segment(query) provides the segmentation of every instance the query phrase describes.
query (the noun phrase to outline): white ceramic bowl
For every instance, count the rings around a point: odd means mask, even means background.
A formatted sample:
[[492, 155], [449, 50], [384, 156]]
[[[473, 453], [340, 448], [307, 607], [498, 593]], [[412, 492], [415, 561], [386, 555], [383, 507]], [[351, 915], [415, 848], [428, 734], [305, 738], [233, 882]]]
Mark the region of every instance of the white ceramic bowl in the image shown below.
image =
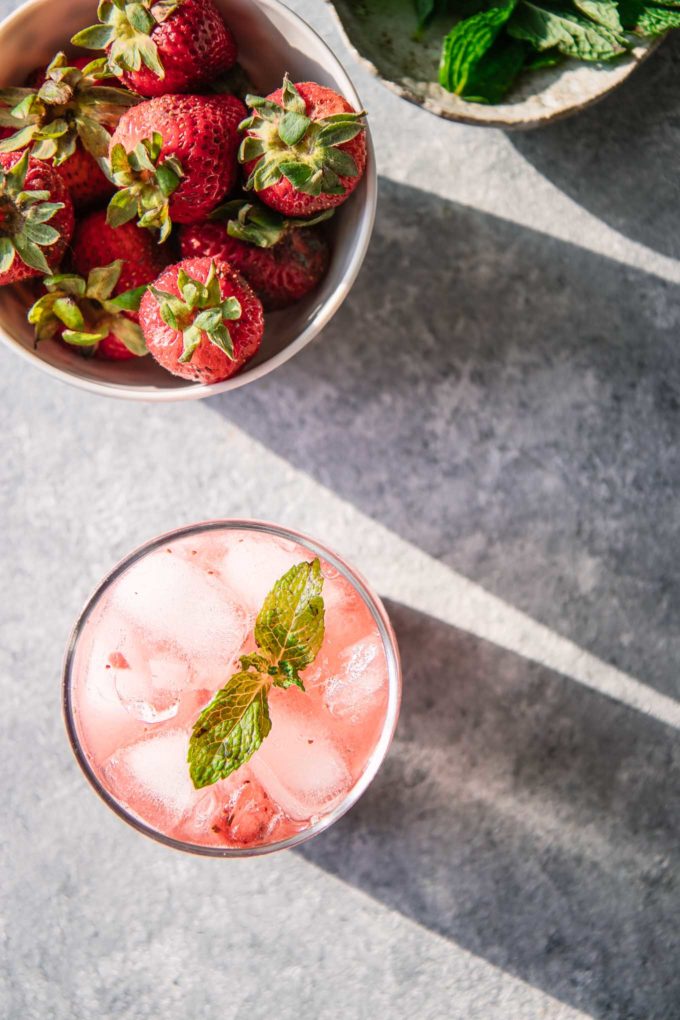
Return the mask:
[[[51, 376], [98, 394], [138, 400], [163, 401], [195, 399], [231, 390], [266, 375], [302, 349], [319, 333], [338, 309], [353, 284], [366, 253], [374, 221], [377, 197], [377, 181], [374, 154], [368, 131], [369, 161], [362, 183], [328, 224], [333, 253], [327, 275], [311, 296], [289, 309], [269, 314], [263, 344], [256, 358], [232, 379], [208, 386], [181, 380], [159, 368], [150, 358], [116, 363], [84, 358], [53, 341], [42, 342], [34, 351], [32, 330], [26, 322], [26, 309], [31, 300], [21, 287], [0, 287], [0, 336], [11, 348]], [[357, 110], [363, 107], [350, 79], [328, 46], [304, 21], [277, 0], [215, 0], [238, 42], [240, 61], [263, 95], [279, 86], [286, 70], [294, 80], [312, 80], [340, 91]], [[48, 62], [59, 49], [75, 52], [67, 43], [76, 30], [96, 22], [97, 0], [31, 0], [0, 23], [0, 85], [21, 83], [32, 68]]]

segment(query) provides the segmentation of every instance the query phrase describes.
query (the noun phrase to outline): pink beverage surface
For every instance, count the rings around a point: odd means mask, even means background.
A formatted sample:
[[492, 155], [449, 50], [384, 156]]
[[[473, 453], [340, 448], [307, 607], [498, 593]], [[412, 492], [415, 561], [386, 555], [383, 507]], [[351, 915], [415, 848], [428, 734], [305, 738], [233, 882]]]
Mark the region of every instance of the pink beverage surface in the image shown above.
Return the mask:
[[349, 581], [322, 559], [325, 638], [316, 660], [302, 675], [307, 690], [270, 688], [271, 731], [251, 760], [226, 779], [198, 791], [193, 788], [186, 759], [191, 729], [199, 714], [237, 668], [239, 656], [255, 649], [252, 633], [257, 613], [273, 583], [295, 563], [315, 558], [305, 547], [261, 532], [224, 529], [181, 538], [146, 555], [128, 568], [107, 590], [93, 610], [80, 635], [72, 673], [72, 705], [78, 737], [95, 775], [117, 802], [150, 827], [177, 840], [205, 846], [250, 847], [283, 840], [323, 818], [343, 800], [362, 775], [381, 734], [388, 702], [388, 669], [383, 644], [371, 612]]

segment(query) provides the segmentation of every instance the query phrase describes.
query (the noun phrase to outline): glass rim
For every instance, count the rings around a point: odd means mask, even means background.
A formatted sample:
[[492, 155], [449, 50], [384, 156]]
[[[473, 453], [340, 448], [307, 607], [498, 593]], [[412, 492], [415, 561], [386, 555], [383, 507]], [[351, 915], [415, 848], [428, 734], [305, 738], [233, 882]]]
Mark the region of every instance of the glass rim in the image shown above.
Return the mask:
[[[62, 674], [62, 710], [65, 725], [72, 751], [81, 770], [96, 793], [117, 816], [140, 833], [174, 849], [204, 857], [237, 858], [260, 856], [300, 845], [329, 828], [358, 801], [375, 777], [385, 758], [393, 739], [399, 715], [402, 686], [401, 662], [395, 634], [382, 600], [358, 571], [324, 544], [299, 531], [271, 522], [253, 519], [228, 518], [202, 521], [165, 532], [139, 545], [121, 559], [102, 578], [88, 597], [72, 628], [65, 651]], [[338, 805], [313, 824], [286, 839], [259, 846], [247, 847], [205, 846], [173, 838], [155, 829], [137, 817], [112, 796], [96, 774], [87, 757], [78, 735], [72, 701], [72, 672], [75, 655], [83, 628], [101, 598], [118, 577], [133, 564], [166, 543], [205, 532], [227, 529], [261, 532], [296, 542], [316, 554], [340, 572], [355, 588], [369, 609], [382, 640], [388, 669], [388, 703], [381, 732], [362, 774]]]

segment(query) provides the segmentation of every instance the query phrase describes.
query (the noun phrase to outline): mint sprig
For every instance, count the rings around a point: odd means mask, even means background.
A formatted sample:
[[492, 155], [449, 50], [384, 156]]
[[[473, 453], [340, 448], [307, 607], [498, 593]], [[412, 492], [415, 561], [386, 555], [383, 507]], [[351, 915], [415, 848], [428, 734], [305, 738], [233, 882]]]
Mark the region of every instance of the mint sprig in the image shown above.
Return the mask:
[[241, 669], [234, 674], [201, 713], [193, 727], [187, 758], [191, 778], [195, 788], [202, 788], [227, 777], [251, 758], [271, 730], [267, 693], [273, 684], [284, 689], [294, 685], [305, 691], [300, 672], [314, 661], [323, 641], [324, 627], [323, 579], [319, 559], [310, 562], [305, 561], [294, 566], [278, 580], [267, 596], [255, 622], [254, 635], [259, 651], [240, 657]]
[[631, 52], [640, 38], [653, 38], [680, 26], [680, 0], [456, 0], [412, 0], [417, 22], [415, 38], [422, 39], [425, 30], [434, 32], [441, 17], [449, 15], [456, 22], [443, 40], [438, 79], [442, 87], [470, 102], [495, 104], [502, 102], [521, 74], [558, 64], [568, 58], [589, 62], [613, 61]]

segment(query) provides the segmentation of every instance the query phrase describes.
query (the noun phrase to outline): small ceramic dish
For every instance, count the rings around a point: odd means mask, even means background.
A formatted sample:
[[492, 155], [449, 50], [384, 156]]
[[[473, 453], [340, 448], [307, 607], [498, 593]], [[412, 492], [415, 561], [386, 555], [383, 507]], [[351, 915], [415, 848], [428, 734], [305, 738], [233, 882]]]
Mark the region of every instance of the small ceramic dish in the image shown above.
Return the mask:
[[403, 98], [442, 118], [471, 124], [512, 129], [526, 129], [540, 126], [575, 113], [595, 103], [621, 84], [656, 47], [661, 40], [644, 40], [626, 57], [611, 63], [585, 63], [569, 59], [558, 66], [523, 75], [505, 103], [494, 105], [471, 103], [443, 89], [436, 81], [442, 40], [452, 26], [451, 16], [435, 18], [421, 40], [416, 41], [408, 25], [415, 25], [413, 0], [392, 0], [388, 5], [382, 0], [328, 0], [349, 45], [363, 64], [384, 84]]
[[[234, 389], [268, 374], [307, 345], [330, 320], [348, 294], [363, 262], [374, 222], [377, 197], [377, 179], [374, 156], [368, 128], [369, 159], [366, 172], [358, 188], [327, 225], [333, 253], [327, 275], [312, 295], [287, 310], [268, 314], [264, 342], [255, 359], [233, 378], [210, 386], [188, 382], [166, 373], [149, 357], [136, 361], [114, 362], [84, 358], [55, 341], [45, 341], [35, 351], [32, 330], [26, 320], [26, 311], [34, 299], [21, 287], [0, 287], [0, 338], [16, 352], [53, 377], [98, 394], [138, 400], [163, 401], [197, 399]], [[310, 80], [334, 88], [358, 110], [363, 107], [345, 70], [324, 42], [303, 20], [277, 0], [215, 0], [239, 43], [239, 60], [259, 91], [265, 94], [279, 86], [286, 70], [294, 81]], [[96, 21], [97, 0], [71, 0], [67, 3], [50, 0], [30, 0], [0, 24], [0, 86], [21, 83], [33, 68], [47, 63], [59, 49], [74, 52], [66, 43], [77, 30]]]

